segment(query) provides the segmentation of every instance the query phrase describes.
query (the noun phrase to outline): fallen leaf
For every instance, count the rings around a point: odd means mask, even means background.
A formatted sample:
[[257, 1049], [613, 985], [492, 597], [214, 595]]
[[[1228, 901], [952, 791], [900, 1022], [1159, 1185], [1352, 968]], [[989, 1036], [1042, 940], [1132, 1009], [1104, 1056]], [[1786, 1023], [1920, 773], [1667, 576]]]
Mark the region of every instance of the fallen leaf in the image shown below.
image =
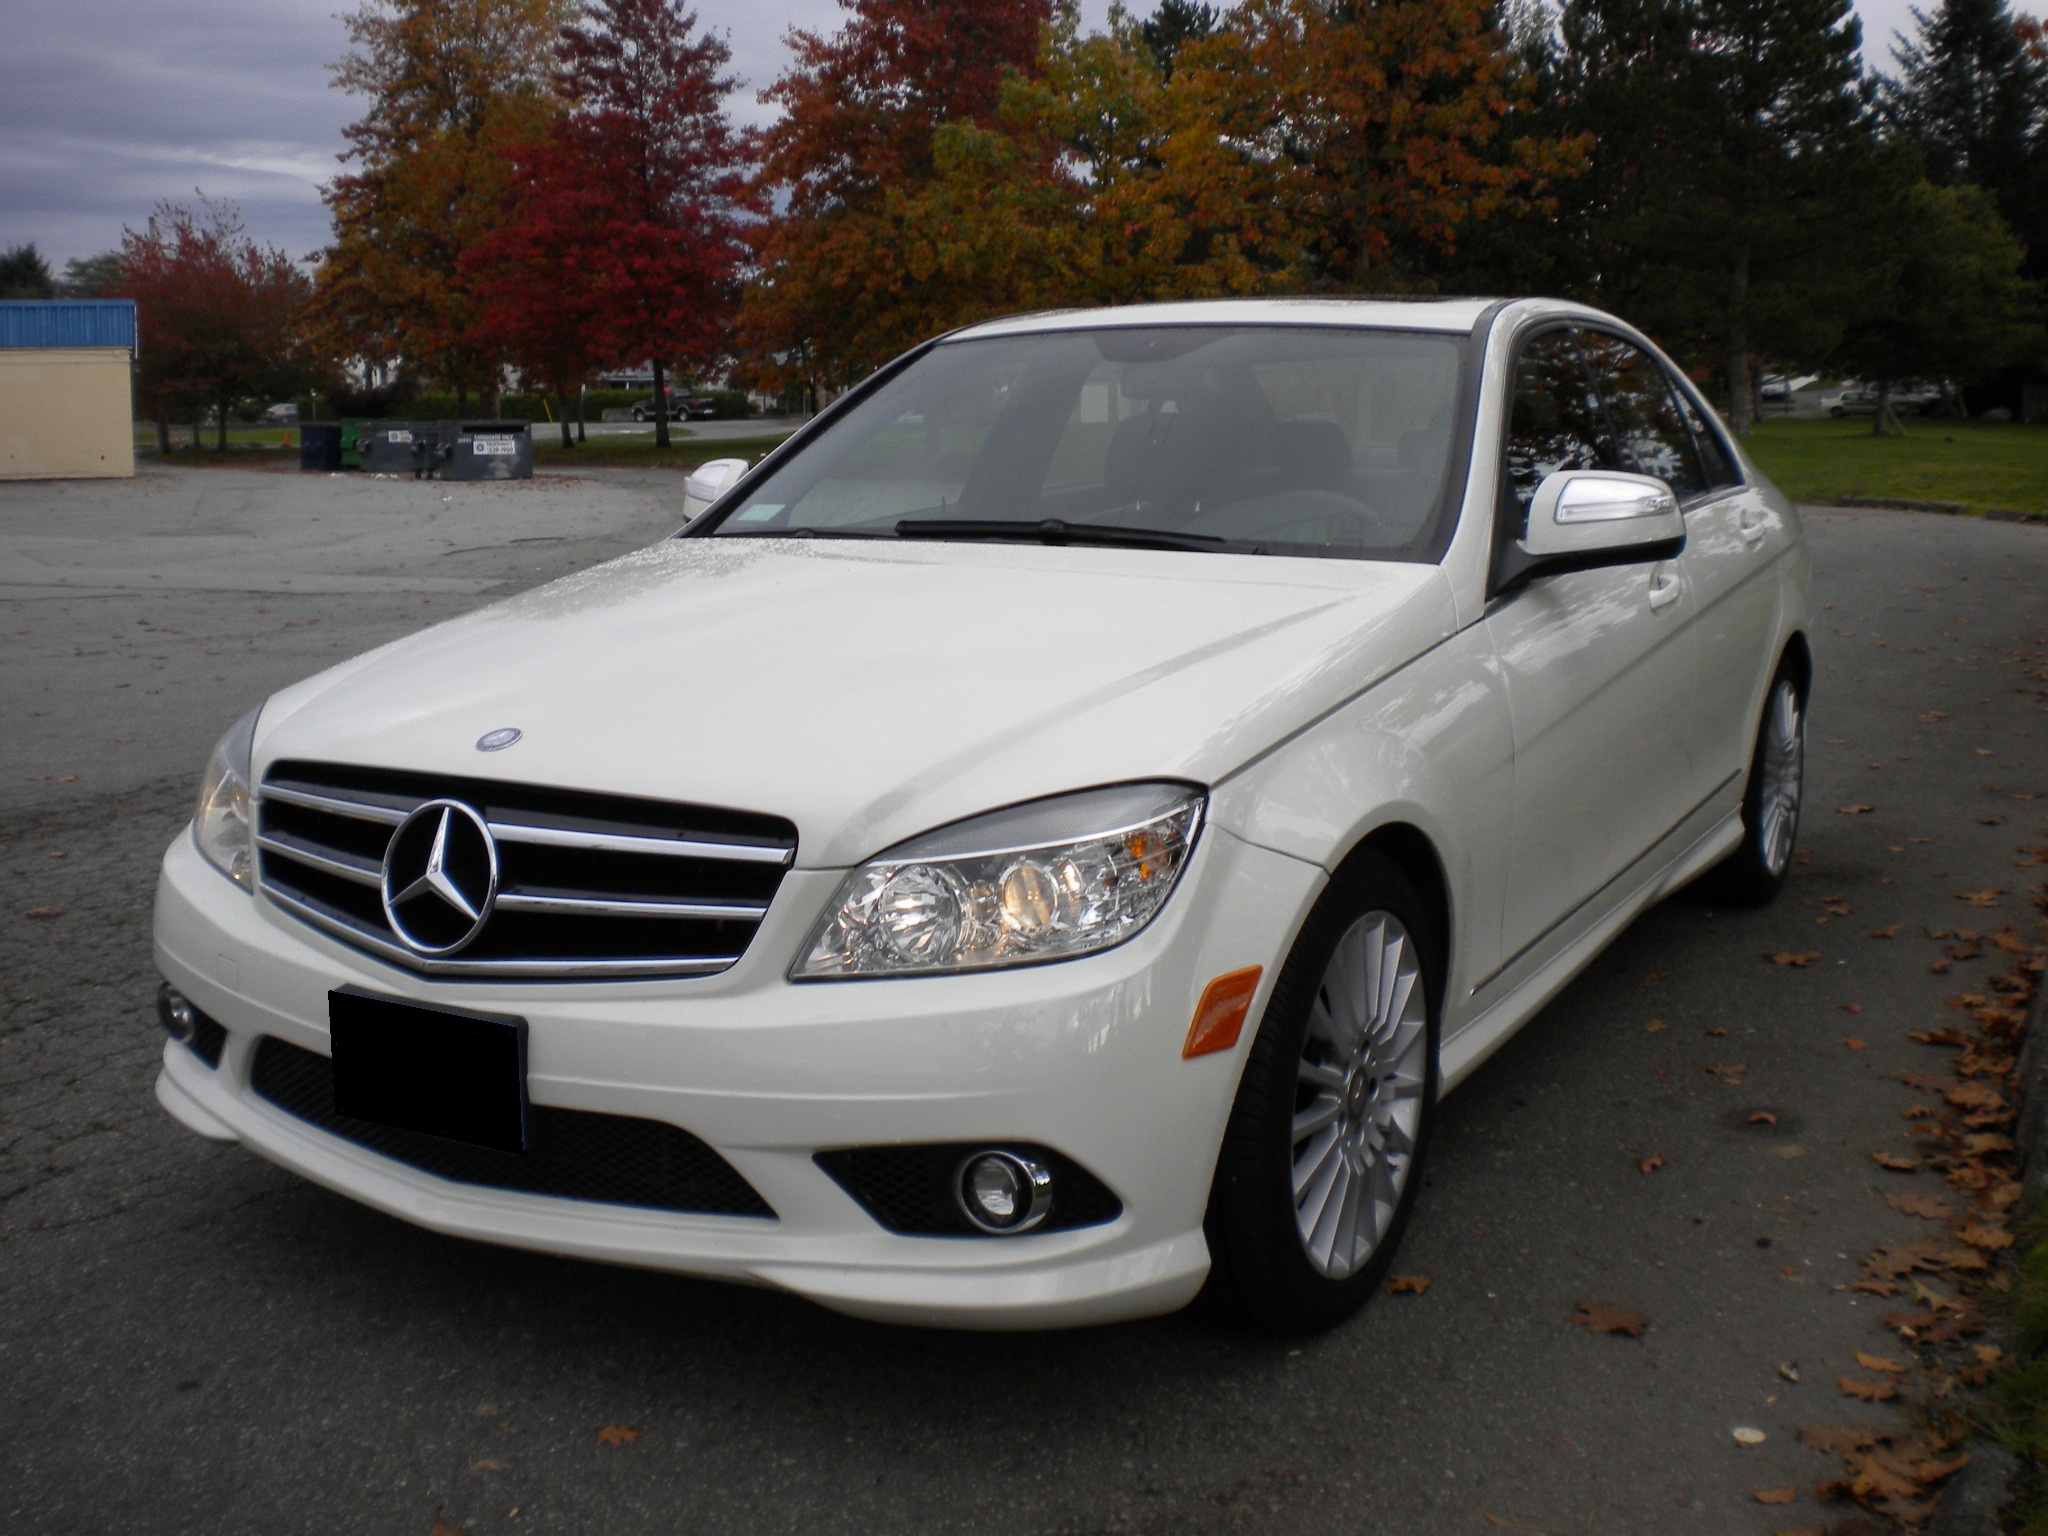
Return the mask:
[[1430, 1278], [1422, 1275], [1409, 1274], [1392, 1276], [1382, 1288], [1390, 1295], [1410, 1294], [1419, 1296], [1426, 1293], [1432, 1283]]
[[26, 910], [24, 915], [31, 919], [55, 919], [63, 914], [64, 908], [60, 906], [40, 906]]
[[1796, 1365], [1786, 1361], [1777, 1367], [1779, 1373], [1785, 1380], [1796, 1383], [1801, 1379]]
[[1802, 952], [1783, 951], [1773, 954], [1767, 952], [1766, 957], [1778, 966], [1797, 968], [1805, 968], [1822, 954], [1818, 951]]
[[1936, 710], [1919, 714], [1916, 718], [1922, 723], [1935, 723], [1948, 718], [1948, 713]]
[[1962, 1242], [1976, 1248], [1991, 1251], [1998, 1251], [2011, 1246], [2014, 1240], [2010, 1233], [1972, 1221], [1964, 1226], [1957, 1234]]
[[598, 1430], [598, 1437], [602, 1443], [614, 1446], [622, 1446], [638, 1440], [642, 1436], [642, 1432], [624, 1425], [608, 1425]]
[[1747, 1118], [1747, 1124], [1771, 1126], [1777, 1124], [1778, 1117], [1774, 1113], [1763, 1110], [1758, 1110], [1750, 1113]]
[[1900, 923], [1893, 923], [1881, 929], [1871, 931], [1869, 936], [1874, 939], [1890, 940], [1895, 938], [1904, 925]]
[[1973, 1353], [1979, 1362], [1986, 1365], [1997, 1365], [2003, 1360], [2003, 1351], [1998, 1345], [1973, 1345]]
[[1644, 1026], [1645, 1033], [1654, 1033], [1663, 1031], [1667, 1026], [1661, 1019], [1653, 1019], [1646, 1022]]
[[1649, 973], [1643, 978], [1646, 983], [1655, 983], [1669, 979], [1671, 973], [1668, 969]]
[[1853, 1426], [1812, 1426], [1799, 1430], [1798, 1437], [1801, 1444], [1824, 1453], [1845, 1456], [1867, 1449], [1877, 1443], [1886, 1433], [1881, 1427], [1869, 1425]]
[[1897, 1389], [1894, 1383], [1887, 1381], [1874, 1381], [1838, 1375], [1838, 1386], [1842, 1393], [1865, 1402], [1877, 1402], [1889, 1400], [1897, 1395]]
[[1885, 1202], [1894, 1209], [1920, 1218], [1934, 1220], [1946, 1219], [1954, 1214], [1954, 1209], [1945, 1200], [1929, 1195], [1905, 1193], [1884, 1195]]
[[1853, 1015], [1859, 1015], [1864, 1011], [1861, 1003], [1839, 1003], [1835, 1006], [1839, 1011], [1843, 1011]]
[[509, 1469], [509, 1464], [497, 1460], [487, 1459], [473, 1459], [468, 1462], [468, 1470], [474, 1473], [488, 1471], [505, 1470]]
[[468, 1536], [464, 1530], [445, 1521], [437, 1519], [429, 1532], [429, 1536]]
[[1639, 1171], [1644, 1175], [1649, 1175], [1663, 1166], [1664, 1158], [1660, 1155], [1652, 1155], [1642, 1159], [1639, 1163]]
[[1798, 1488], [1791, 1486], [1753, 1491], [1752, 1497], [1757, 1503], [1767, 1505], [1779, 1505], [1788, 1504], [1795, 1501], [1798, 1495]]
[[1738, 1426], [1732, 1430], [1732, 1437], [1740, 1446], [1753, 1447], [1764, 1443], [1767, 1438], [1763, 1431], [1747, 1426]]
[[1956, 899], [1974, 907], [1989, 907], [1997, 905], [2004, 892], [2002, 889], [1989, 888], [1975, 891], [1956, 893]]
[[1873, 1152], [1868, 1155], [1882, 1167], [1897, 1171], [1913, 1171], [1920, 1167], [1918, 1160], [1884, 1152]]
[[77, 780], [78, 775], [72, 774], [58, 776], [53, 782], [61, 784], [75, 783]]
[[1848, 815], [1857, 815], [1870, 813], [1875, 809], [1871, 804], [1855, 804], [1838, 806], [1838, 813]]
[[1906, 1367], [1888, 1358], [1856, 1351], [1855, 1358], [1863, 1368], [1894, 1375], [1905, 1375]]
[[1642, 1313], [1623, 1309], [1607, 1303], [1580, 1302], [1572, 1321], [1598, 1334], [1624, 1334], [1632, 1338], [1640, 1337], [1647, 1322]]
[[1865, 1047], [1865, 1043], [1860, 1037], [1851, 1036], [1843, 1038], [1843, 1046], [1850, 1051], [1862, 1051]]

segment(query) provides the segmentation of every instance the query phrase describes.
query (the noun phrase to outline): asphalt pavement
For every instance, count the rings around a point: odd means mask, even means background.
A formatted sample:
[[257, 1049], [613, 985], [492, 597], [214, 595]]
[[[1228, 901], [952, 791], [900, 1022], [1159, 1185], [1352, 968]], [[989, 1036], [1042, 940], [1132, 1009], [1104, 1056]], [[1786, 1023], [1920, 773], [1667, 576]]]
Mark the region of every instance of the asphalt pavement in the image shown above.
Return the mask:
[[[1940, 1070], [1906, 1035], [1947, 1021], [1946, 1000], [2006, 959], [1995, 950], [1936, 975], [1940, 930], [2035, 926], [2016, 849], [2048, 842], [2048, 529], [1890, 512], [1809, 512], [1820, 612], [1806, 821], [1795, 879], [1774, 907], [1738, 914], [1679, 898], [1653, 910], [1446, 1104], [1399, 1270], [1431, 1281], [1423, 1295], [1381, 1295], [1349, 1326], [1294, 1344], [1221, 1332], [1194, 1314], [1065, 1335], [971, 1336], [869, 1326], [785, 1296], [485, 1247], [417, 1231], [182, 1130], [156, 1106], [149, 911], [156, 858], [182, 825], [201, 759], [220, 728], [272, 687], [415, 626], [657, 537], [678, 519], [679, 481], [631, 472], [483, 488], [156, 469], [129, 485], [0, 487], [0, 890], [0, 1528], [10, 1532], [514, 1532], [1461, 1533], [1760, 1533], [1822, 1526], [1811, 1491], [1839, 1465], [1795, 1440], [1800, 1427], [1873, 1417], [1834, 1385], [1859, 1350], [1902, 1348], [1877, 1322], [1888, 1303], [1850, 1289], [1866, 1251], [1922, 1230], [1880, 1195], [1941, 1187], [1932, 1173], [1884, 1174], [1865, 1154], [1904, 1147], [1905, 1070]], [[1571, 1320], [1586, 1301], [1641, 1311], [1643, 1336], [1596, 1335]], [[1796, 1485], [1794, 1505], [1760, 1507], [1755, 1490]]]

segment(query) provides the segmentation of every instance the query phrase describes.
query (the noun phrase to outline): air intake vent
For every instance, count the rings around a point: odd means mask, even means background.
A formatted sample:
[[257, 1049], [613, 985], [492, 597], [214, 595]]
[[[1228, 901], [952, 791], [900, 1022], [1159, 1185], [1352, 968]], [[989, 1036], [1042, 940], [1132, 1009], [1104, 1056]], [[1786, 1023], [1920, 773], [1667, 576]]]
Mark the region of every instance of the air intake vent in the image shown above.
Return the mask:
[[707, 1214], [770, 1218], [776, 1214], [736, 1170], [700, 1139], [663, 1121], [533, 1105], [530, 1151], [522, 1155], [487, 1149], [340, 1115], [335, 1110], [330, 1059], [271, 1036], [259, 1040], [251, 1080], [258, 1094], [281, 1109], [332, 1134], [436, 1176], [463, 1183], [587, 1201]]
[[[428, 975], [545, 980], [704, 975], [726, 969], [742, 956], [795, 854], [796, 828], [785, 820], [763, 815], [494, 782], [282, 761], [265, 776], [256, 806], [259, 883], [267, 897], [300, 919], [396, 965]], [[382, 896], [386, 850], [414, 812], [438, 802], [451, 809], [463, 850], [450, 849], [443, 882], [400, 905], [408, 931], [394, 930]], [[433, 810], [401, 842], [400, 852], [422, 867], [394, 872], [394, 896], [423, 878], [430, 853], [440, 862]]]

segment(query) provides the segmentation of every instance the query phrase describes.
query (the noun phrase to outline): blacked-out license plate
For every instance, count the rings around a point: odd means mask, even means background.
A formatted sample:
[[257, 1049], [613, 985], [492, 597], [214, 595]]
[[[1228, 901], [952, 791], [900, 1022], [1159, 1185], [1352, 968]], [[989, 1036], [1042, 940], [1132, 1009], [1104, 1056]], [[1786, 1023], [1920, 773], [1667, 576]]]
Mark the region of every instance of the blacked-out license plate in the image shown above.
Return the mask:
[[349, 988], [329, 992], [335, 1109], [345, 1116], [516, 1154], [527, 1150], [530, 1119], [526, 1088], [527, 1022], [517, 1017], [496, 1017], [380, 997]]

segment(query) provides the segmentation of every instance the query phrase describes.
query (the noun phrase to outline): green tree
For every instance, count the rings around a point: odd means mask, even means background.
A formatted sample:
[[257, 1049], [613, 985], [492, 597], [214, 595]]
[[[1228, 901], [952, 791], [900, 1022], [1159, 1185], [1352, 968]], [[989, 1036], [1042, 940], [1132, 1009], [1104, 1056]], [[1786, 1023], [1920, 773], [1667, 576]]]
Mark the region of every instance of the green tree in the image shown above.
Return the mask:
[[55, 287], [49, 266], [32, 242], [0, 252], [0, 300], [45, 300], [55, 297]]
[[1175, 59], [1184, 44], [1206, 38], [1216, 31], [1220, 21], [1219, 14], [1214, 6], [1194, 0], [1162, 0], [1157, 10], [1139, 25], [1138, 32], [1144, 44], [1153, 56], [1162, 77], [1171, 78]]
[[1862, 255], [1846, 269], [1847, 322], [1837, 355], [1842, 363], [1880, 389], [1874, 432], [1904, 432], [1889, 404], [1892, 386], [1910, 380], [1967, 380], [1992, 374], [2015, 361], [2041, 361], [2040, 289], [2022, 277], [2022, 247], [2002, 221], [1989, 194], [1978, 187], [1939, 187], [1915, 176], [1910, 157], [1894, 156], [1884, 194], [1869, 201], [1864, 232], [1872, 238], [1853, 242]]
[[83, 258], [73, 258], [67, 261], [59, 287], [66, 297], [91, 298], [118, 296], [121, 287], [123, 267], [121, 251], [114, 250]]
[[1977, 185], [1989, 191], [2029, 251], [2032, 275], [2048, 277], [2048, 61], [2028, 44], [2038, 38], [2038, 24], [2026, 28], [2002, 0], [1945, 0], [1932, 12], [1913, 9], [1914, 37], [1900, 37], [1892, 51], [1899, 77], [1882, 83], [1881, 98], [1889, 125], [1920, 152], [1930, 179], [1942, 185]]

